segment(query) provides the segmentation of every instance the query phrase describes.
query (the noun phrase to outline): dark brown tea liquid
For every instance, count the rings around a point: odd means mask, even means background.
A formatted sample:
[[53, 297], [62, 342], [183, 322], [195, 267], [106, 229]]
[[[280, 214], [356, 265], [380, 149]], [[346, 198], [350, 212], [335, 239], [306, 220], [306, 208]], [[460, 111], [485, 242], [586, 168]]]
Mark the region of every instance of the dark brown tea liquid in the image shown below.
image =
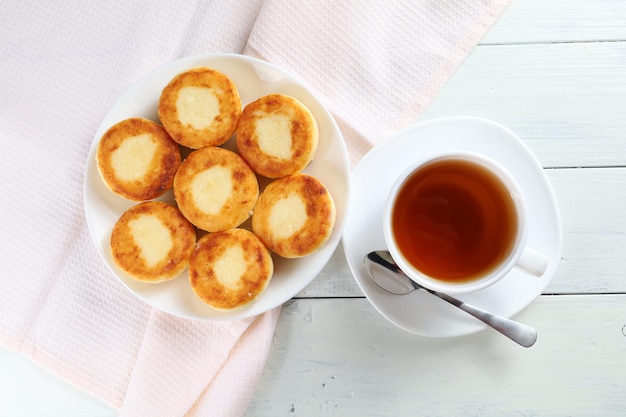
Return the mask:
[[499, 265], [508, 255], [513, 246], [517, 231], [517, 217], [513, 198], [508, 190], [494, 174], [480, 165], [460, 159], [445, 159], [427, 164], [409, 177], [399, 192], [392, 215], [392, 228], [399, 248], [410, 263], [423, 273], [433, 278], [448, 282], [462, 282], [474, 280]]

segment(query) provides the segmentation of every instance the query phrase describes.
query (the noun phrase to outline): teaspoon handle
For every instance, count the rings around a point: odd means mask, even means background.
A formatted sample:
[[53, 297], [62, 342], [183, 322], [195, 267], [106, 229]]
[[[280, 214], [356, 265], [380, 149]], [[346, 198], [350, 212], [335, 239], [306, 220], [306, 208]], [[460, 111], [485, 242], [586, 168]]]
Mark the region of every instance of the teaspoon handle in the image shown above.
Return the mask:
[[423, 288], [427, 291], [454, 305], [488, 325], [507, 337], [524, 347], [530, 347], [536, 342], [537, 336], [536, 330], [531, 327], [485, 311], [477, 307], [467, 304], [462, 301], [443, 293], [441, 293]]

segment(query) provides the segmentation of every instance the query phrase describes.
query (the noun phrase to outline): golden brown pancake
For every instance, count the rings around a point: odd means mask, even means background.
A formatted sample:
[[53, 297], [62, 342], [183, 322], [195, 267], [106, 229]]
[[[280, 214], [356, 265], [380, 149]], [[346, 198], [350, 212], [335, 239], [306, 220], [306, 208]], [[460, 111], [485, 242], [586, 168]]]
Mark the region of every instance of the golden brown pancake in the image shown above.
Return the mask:
[[158, 105], [158, 112], [159, 118], [164, 127], [176, 142], [184, 146], [195, 149], [207, 146], [217, 146], [226, 142], [234, 132], [241, 113], [241, 100], [235, 84], [227, 75], [213, 69], [203, 67], [190, 70], [182, 73], [173, 78], [163, 90]]
[[336, 218], [336, 212], [333, 199], [326, 187], [315, 177], [303, 174], [293, 174], [274, 181], [267, 186], [261, 194], [256, 205], [252, 219], [252, 230], [271, 251], [286, 258], [293, 258], [305, 256], [315, 252], [323, 247], [332, 234]]
[[259, 194], [258, 182], [255, 174], [240, 156], [233, 152], [219, 147], [207, 147], [192, 152], [181, 165], [175, 177], [174, 184], [174, 194], [179, 208], [186, 218], [199, 228], [211, 232], [229, 229], [240, 225], [250, 216]]
[[220, 310], [229, 310], [241, 307], [252, 301], [266, 288], [270, 281], [273, 273], [273, 263], [269, 251], [254, 234], [244, 229], [231, 229], [223, 231], [207, 234], [200, 239], [192, 255], [189, 267], [189, 277], [192, 288], [198, 297], [214, 308]]
[[289, 96], [277, 94], [273, 94], [262, 97], [244, 107], [236, 132], [236, 141], [238, 150], [240, 154], [257, 174], [270, 178], [277, 178], [302, 171], [313, 159], [318, 147], [318, 127], [314, 117], [308, 109], [298, 100]]
[[112, 255], [115, 262], [123, 271], [136, 280], [149, 283], [157, 283], [175, 278], [187, 267], [196, 242], [196, 233], [194, 227], [180, 212], [176, 207], [162, 202], [151, 201], [141, 203], [127, 210], [119, 219], [113, 228], [110, 240]]
[[105, 184], [111, 191], [129, 200], [138, 201], [150, 200], [161, 195], [168, 189], [172, 187], [174, 176], [181, 162], [181, 156], [179, 147], [159, 124], [143, 118], [130, 118], [117, 123], [107, 130], [99, 142], [96, 156], [99, 173]]

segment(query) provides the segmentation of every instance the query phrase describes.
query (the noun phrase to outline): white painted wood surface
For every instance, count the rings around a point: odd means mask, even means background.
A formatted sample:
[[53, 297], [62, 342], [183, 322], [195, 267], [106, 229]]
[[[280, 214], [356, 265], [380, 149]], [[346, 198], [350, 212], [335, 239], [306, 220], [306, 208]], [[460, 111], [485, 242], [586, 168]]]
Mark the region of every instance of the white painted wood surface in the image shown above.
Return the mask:
[[[264, 375], [246, 417], [271, 416], [626, 416], [626, 2], [613, 0], [515, 0], [427, 110], [421, 119], [460, 114], [486, 117], [505, 124], [521, 136], [542, 162], [557, 194], [563, 222], [564, 238], [563, 258], [559, 270], [543, 295], [516, 318], [538, 328], [539, 342], [530, 349], [520, 348], [491, 330], [453, 339], [428, 339], [403, 332], [382, 318], [362, 295], [347, 266], [341, 246], [319, 276], [293, 300], [284, 305]], [[0, 349], [0, 416], [117, 416], [117, 410], [90, 397], [15, 353]]]
[[626, 337], [624, 333], [626, 295], [543, 296], [518, 316], [518, 320], [535, 325], [540, 337], [531, 349], [522, 348], [492, 331], [445, 340], [418, 337], [397, 329], [374, 311], [367, 301], [361, 298], [345, 299], [304, 299], [292, 301], [285, 306], [276, 333], [276, 342], [255, 399], [248, 411], [248, 416], [482, 416], [624, 416], [626, 392]]

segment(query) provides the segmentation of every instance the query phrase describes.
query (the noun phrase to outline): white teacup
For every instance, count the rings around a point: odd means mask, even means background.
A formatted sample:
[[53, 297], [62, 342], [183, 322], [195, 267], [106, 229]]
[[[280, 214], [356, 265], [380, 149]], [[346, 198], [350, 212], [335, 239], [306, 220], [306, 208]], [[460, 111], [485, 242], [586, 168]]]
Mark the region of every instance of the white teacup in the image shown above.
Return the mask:
[[521, 189], [508, 171], [492, 159], [478, 153], [465, 151], [449, 152], [425, 156], [416, 161], [399, 176], [390, 191], [384, 211], [383, 227], [386, 244], [398, 266], [412, 279], [419, 284], [434, 290], [449, 293], [473, 292], [488, 287], [504, 277], [514, 266], [538, 277], [544, 273], [548, 262], [545, 256], [526, 245], [528, 230], [527, 208]]

